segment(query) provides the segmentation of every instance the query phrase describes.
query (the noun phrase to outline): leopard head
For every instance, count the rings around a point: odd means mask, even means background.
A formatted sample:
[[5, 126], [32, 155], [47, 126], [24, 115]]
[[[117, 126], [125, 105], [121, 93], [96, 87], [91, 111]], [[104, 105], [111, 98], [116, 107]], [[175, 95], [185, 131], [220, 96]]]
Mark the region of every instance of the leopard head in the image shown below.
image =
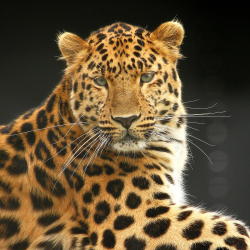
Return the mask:
[[184, 31], [182, 25], [175, 21], [160, 24], [152, 33], [142, 28], [123, 23], [117, 23], [104, 27], [93, 33], [85, 40], [74, 34], [66, 32], [59, 35], [58, 42], [63, 58], [67, 63], [65, 75], [70, 87], [70, 104], [75, 119], [79, 121], [84, 131], [93, 131], [108, 139], [113, 150], [122, 151], [135, 151], [145, 149], [149, 142], [156, 140], [178, 140], [177, 132], [185, 128], [185, 111], [181, 99], [181, 83], [176, 68], [178, 59], [182, 56], [178, 52], [184, 36]]

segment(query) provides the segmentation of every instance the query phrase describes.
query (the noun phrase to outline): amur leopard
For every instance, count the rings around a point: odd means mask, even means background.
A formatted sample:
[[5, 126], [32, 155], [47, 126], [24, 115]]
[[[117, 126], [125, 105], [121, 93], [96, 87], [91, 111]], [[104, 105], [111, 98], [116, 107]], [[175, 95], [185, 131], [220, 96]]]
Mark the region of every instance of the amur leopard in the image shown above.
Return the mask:
[[62, 56], [67, 65], [62, 80], [47, 99], [39, 106], [23, 114], [9, 124], [0, 127], [0, 249], [13, 250], [77, 250], [84, 249], [100, 250], [104, 249], [149, 250], [203, 249], [226, 250], [230, 249], [245, 250], [250, 246], [249, 231], [243, 222], [221, 214], [189, 205], [185, 199], [182, 177], [187, 161], [186, 120], [186, 111], [182, 101], [181, 84], [176, 67], [184, 34], [183, 26], [178, 21], [171, 21], [162, 24], [152, 32], [142, 28], [124, 23], [115, 23], [92, 33], [86, 40], [74, 34], [66, 32], [58, 35], [58, 43]]

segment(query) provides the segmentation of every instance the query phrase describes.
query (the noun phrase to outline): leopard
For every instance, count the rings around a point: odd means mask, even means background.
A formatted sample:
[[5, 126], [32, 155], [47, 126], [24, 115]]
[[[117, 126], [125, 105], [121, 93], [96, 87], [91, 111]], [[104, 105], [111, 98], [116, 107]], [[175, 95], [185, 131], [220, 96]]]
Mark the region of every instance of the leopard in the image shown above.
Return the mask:
[[227, 250], [232, 249], [243, 250], [250, 249], [249, 229], [244, 222], [223, 213], [209, 210], [190, 204], [186, 197], [183, 179], [189, 160], [187, 138], [187, 112], [182, 99], [182, 86], [177, 67], [178, 61], [183, 57], [180, 50], [184, 37], [184, 27], [177, 19], [162, 23], [152, 31], [123, 22], [117, 22], [99, 29], [84, 39], [77, 35], [66, 31], [58, 35], [57, 43], [66, 66], [61, 80], [52, 92], [43, 103], [19, 116], [11, 122], [0, 126], [0, 250], [100, 250], [104, 249], [133, 250]]

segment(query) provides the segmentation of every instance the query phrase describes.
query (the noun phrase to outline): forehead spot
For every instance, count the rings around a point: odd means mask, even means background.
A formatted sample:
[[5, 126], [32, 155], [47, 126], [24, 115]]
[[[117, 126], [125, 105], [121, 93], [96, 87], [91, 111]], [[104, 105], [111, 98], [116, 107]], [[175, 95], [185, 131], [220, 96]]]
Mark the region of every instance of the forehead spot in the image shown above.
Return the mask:
[[98, 53], [103, 54], [107, 52], [107, 49], [103, 49]]
[[140, 53], [136, 52], [133, 52], [133, 53], [136, 57], [140, 57], [141, 56]]
[[137, 41], [139, 44], [139, 46], [140, 44], [143, 48], [145, 44], [143, 40], [139, 39]]
[[106, 38], [106, 35], [102, 33], [98, 33], [100, 34], [97, 34], [97, 39], [98, 37], [99, 41], [101, 41]]
[[159, 54], [154, 48], [150, 48], [153, 53], [157, 55], [159, 55]]
[[130, 31], [131, 29], [131, 27], [124, 23], [122, 23], [119, 25], [127, 31]]
[[139, 28], [135, 31], [135, 35], [142, 39], [143, 39], [143, 36], [142, 35], [144, 31], [144, 29], [140, 28]]
[[133, 47], [135, 48], [133, 49], [140, 51], [143, 49], [139, 46], [137, 45]]
[[114, 41], [111, 39], [113, 38], [109, 39], [109, 44], [112, 45], [114, 44]]
[[[123, 26], [120, 22], [99, 30], [89, 38], [94, 40], [95, 44], [95, 51], [88, 63], [88, 68], [93, 70], [92, 74], [100, 74], [107, 75], [104, 73], [109, 72], [107, 76], [112, 76], [116, 78], [122, 72], [131, 74], [131, 76], [140, 72], [152, 69], [162, 71], [164, 64], [168, 64], [166, 58], [162, 56], [159, 57], [159, 53], [155, 47], [151, 44], [149, 42], [148, 32], [142, 28], [127, 25]], [[169, 75], [173, 79], [178, 78], [173, 70]], [[167, 82], [167, 77], [163, 74], [166, 72], [162, 72], [162, 81]], [[93, 55], [95, 56], [96, 60], [93, 60]], [[99, 59], [99, 62], [95, 61]], [[172, 91], [174, 92], [174, 87]]]
[[109, 28], [108, 31], [109, 32], [114, 32], [115, 30], [118, 26], [118, 24], [115, 24]]
[[102, 61], [106, 61], [106, 60], [108, 56], [108, 54], [106, 54], [102, 56]]
[[98, 51], [102, 50], [104, 46], [104, 44], [102, 43], [99, 45], [98, 46], [96, 49]]

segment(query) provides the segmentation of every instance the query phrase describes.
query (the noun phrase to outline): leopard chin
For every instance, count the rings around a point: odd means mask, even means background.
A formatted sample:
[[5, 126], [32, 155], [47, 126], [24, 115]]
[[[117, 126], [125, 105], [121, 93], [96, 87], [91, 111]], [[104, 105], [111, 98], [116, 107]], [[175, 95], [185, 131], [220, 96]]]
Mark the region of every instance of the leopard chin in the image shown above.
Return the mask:
[[136, 139], [128, 136], [119, 141], [112, 144], [112, 149], [119, 152], [133, 152], [140, 151], [146, 148], [147, 145], [145, 140], [140, 139]]

